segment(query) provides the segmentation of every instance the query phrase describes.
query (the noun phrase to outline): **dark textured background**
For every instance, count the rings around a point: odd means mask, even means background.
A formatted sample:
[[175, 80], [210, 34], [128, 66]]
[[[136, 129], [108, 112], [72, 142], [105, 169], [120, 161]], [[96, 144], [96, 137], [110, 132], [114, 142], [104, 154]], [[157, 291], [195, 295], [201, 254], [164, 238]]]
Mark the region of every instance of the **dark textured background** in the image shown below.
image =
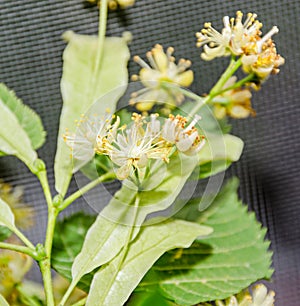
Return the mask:
[[[199, 56], [200, 50], [195, 47], [194, 33], [200, 30], [205, 21], [210, 21], [220, 30], [223, 15], [234, 16], [236, 10], [256, 12], [264, 25], [263, 30], [268, 31], [275, 23], [280, 29], [280, 33], [274, 37], [280, 54], [287, 60], [279, 75], [270, 79], [253, 99], [257, 114], [256, 118], [233, 122], [233, 133], [241, 137], [246, 144], [242, 159], [229, 170], [230, 175], [237, 174], [241, 181], [240, 194], [242, 198], [256, 214], [258, 219], [268, 228], [268, 236], [272, 242], [274, 266], [275, 272], [271, 286], [277, 293], [276, 306], [293, 306], [300, 305], [300, 224], [299, 159], [300, 109], [298, 105], [300, 73], [299, 38], [300, 28], [299, 24], [300, 0], [286, 1], [242, 1], [180, 1], [176, 0], [148, 1], [137, 0], [136, 6], [125, 11], [110, 12], [107, 34], [120, 36], [123, 31], [128, 30], [132, 32], [134, 39], [130, 47], [132, 54], [142, 55], [156, 43], [175, 46], [177, 57], [186, 57], [193, 61], [193, 67], [196, 72], [196, 79], [192, 88], [197, 93], [207, 92], [224, 68], [224, 61], [220, 59], [208, 63], [200, 60]], [[52, 166], [54, 158], [59, 115], [62, 104], [59, 85], [62, 65], [61, 57], [65, 44], [60, 37], [65, 30], [71, 29], [78, 33], [87, 34], [95, 34], [97, 30], [97, 9], [86, 5], [80, 0], [6, 0], [0, 0], [0, 80], [16, 91], [17, 95], [27, 104], [38, 112], [41, 116], [48, 134], [47, 142], [39, 151], [40, 156], [48, 163], [50, 185], [54, 185]], [[14, 185], [23, 185], [26, 189], [25, 200], [36, 208], [38, 217], [37, 226], [28, 233], [35, 243], [40, 242], [43, 238], [46, 220], [46, 208], [38, 182], [19, 161], [12, 157], [0, 158], [0, 176]], [[129, 62], [130, 73], [136, 73], [139, 69], [134, 63]], [[70, 210], [76, 210], [82, 207], [84, 201], [80, 201]], [[30, 276], [38, 279], [36, 271]]]

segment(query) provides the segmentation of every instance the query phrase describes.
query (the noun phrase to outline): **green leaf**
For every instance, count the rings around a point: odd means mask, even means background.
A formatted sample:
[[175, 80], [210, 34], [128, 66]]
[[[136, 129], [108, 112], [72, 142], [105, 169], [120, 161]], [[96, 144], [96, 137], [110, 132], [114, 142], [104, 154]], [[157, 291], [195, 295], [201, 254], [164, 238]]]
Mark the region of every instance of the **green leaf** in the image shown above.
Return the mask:
[[[165, 168], [158, 164], [150, 179], [146, 179], [141, 186], [146, 190], [138, 191], [126, 181], [122, 188], [116, 193], [108, 205], [102, 211], [94, 223], [88, 231], [81, 251], [75, 259], [72, 268], [72, 282], [70, 288], [75, 287], [82, 276], [90, 272], [114, 258], [123, 247], [130, 231], [132, 223], [136, 225], [132, 239], [137, 235], [141, 225], [148, 214], [168, 208], [174, 201], [183, 187], [186, 181], [191, 174], [198, 161], [197, 158], [190, 157], [180, 154], [171, 158], [170, 163], [165, 165]], [[134, 204], [137, 194], [139, 195], [139, 208], [136, 215]]]
[[153, 225], [143, 227], [135, 240], [129, 246], [124, 258], [123, 252], [119, 253], [113, 260], [99, 270], [94, 277], [90, 289], [86, 305], [111, 305], [120, 306], [124, 304], [131, 293], [145, 274], [159, 257], [165, 252], [171, 249], [178, 247], [186, 248], [190, 246], [197, 236], [203, 236], [211, 233], [211, 228], [199, 225], [195, 223], [179, 220], [169, 220], [164, 222]]
[[0, 226], [0, 241], [4, 241], [5, 240], [9, 237], [10, 237], [12, 233], [8, 228], [4, 226]]
[[0, 305], [3, 306], [9, 306], [8, 302], [6, 301], [4, 297], [0, 294]]
[[15, 93], [7, 88], [4, 84], [0, 83], [0, 100], [13, 112], [17, 119], [20, 125], [24, 130], [29, 138], [31, 142], [33, 149], [38, 149], [44, 144], [45, 140], [46, 133], [44, 130], [40, 117], [31, 109], [26, 105], [24, 105], [22, 101], [16, 97]]
[[220, 136], [218, 135], [208, 134], [207, 141], [205, 145], [198, 155], [199, 155], [200, 165], [199, 178], [205, 178], [226, 170], [230, 166], [232, 162], [238, 161], [242, 153], [244, 145], [243, 141], [238, 137], [228, 134]]
[[30, 169], [31, 171], [35, 171], [34, 163], [37, 158], [37, 154], [33, 148], [30, 140], [28, 136], [15, 115], [4, 102], [0, 99], [0, 123], [1, 121], [0, 130], [0, 151], [1, 151], [8, 155], [14, 155], [24, 162]]
[[[83, 244], [84, 238], [89, 228], [95, 220], [95, 216], [86, 215], [82, 213], [77, 213], [63, 220], [64, 221], [57, 222], [54, 235], [52, 253], [52, 266], [57, 272], [70, 281], [72, 280], [71, 269], [73, 263], [75, 258], [81, 250]], [[82, 278], [78, 285], [81, 289], [88, 292], [90, 283], [92, 279], [92, 275], [88, 275]]]
[[272, 254], [268, 250], [269, 242], [264, 240], [266, 230], [256, 221], [254, 213], [247, 212], [247, 208], [238, 200], [237, 193], [238, 181], [233, 178], [223, 189], [209, 209], [201, 213], [197, 212], [199, 199], [192, 200], [177, 216], [193, 220], [213, 228], [213, 234], [195, 243], [188, 249], [169, 252], [162, 256], [138, 286], [138, 290], [147, 290], [158, 287], [163, 295], [181, 305], [192, 305], [202, 302], [226, 298], [237, 293], [259, 279], [271, 277], [272, 271], [270, 267]]
[[102, 61], [98, 72], [94, 73], [94, 69], [96, 59], [98, 38], [94, 36], [77, 35], [70, 31], [64, 35], [68, 43], [63, 55], [63, 73], [61, 83], [61, 89], [63, 100], [63, 106], [61, 115], [57, 147], [57, 151], [55, 159], [55, 170], [56, 190], [64, 196], [70, 181], [72, 174], [72, 161], [70, 158], [70, 150], [63, 141], [63, 135], [67, 129], [72, 133], [76, 131], [76, 127], [75, 120], [79, 119], [81, 114], [86, 113], [95, 102], [99, 101], [96, 106], [95, 112], [100, 116], [104, 114], [107, 108], [114, 112], [118, 100], [125, 92], [128, 80], [127, 64], [130, 54], [125, 39], [117, 37], [110, 37], [105, 39]]
[[151, 306], [155, 305], [164, 306], [176, 306], [175, 304], [167, 300], [161, 295], [157, 292], [150, 291], [150, 292], [135, 292], [131, 295], [130, 299], [126, 302], [126, 306]]

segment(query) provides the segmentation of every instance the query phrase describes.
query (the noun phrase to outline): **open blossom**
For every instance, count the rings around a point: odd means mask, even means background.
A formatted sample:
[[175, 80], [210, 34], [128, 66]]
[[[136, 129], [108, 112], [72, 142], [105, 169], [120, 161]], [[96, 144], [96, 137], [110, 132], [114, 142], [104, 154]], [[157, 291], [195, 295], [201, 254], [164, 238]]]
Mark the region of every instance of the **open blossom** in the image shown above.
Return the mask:
[[261, 37], [261, 30], [262, 24], [256, 18], [256, 14], [249, 13], [245, 21], [242, 23], [243, 12], [238, 11], [235, 19], [227, 16], [223, 17], [224, 27], [221, 33], [214, 29], [210, 23], [205, 23], [204, 28], [202, 31], [196, 34], [198, 40], [197, 47], [203, 47], [204, 52], [200, 56], [205, 60], [211, 60], [217, 57], [232, 55], [237, 56], [242, 56], [242, 62], [244, 71], [248, 73], [253, 73], [261, 80], [265, 79], [270, 73], [278, 73], [279, 71], [278, 67], [284, 63], [284, 59], [279, 55], [278, 56], [272, 36], [280, 31], [275, 25], [268, 33]]
[[197, 115], [193, 121], [186, 127], [185, 126], [187, 122], [186, 118], [179, 115], [175, 116], [171, 114], [168, 119], [166, 119], [165, 123], [162, 129], [162, 138], [171, 144], [175, 144], [177, 149], [187, 155], [192, 155], [198, 153], [204, 145], [205, 143], [204, 137], [200, 136], [195, 126], [200, 119]]
[[279, 55], [276, 50], [274, 42], [270, 39], [266, 40], [262, 39], [257, 43], [261, 43], [257, 46], [260, 48], [258, 53], [253, 52], [243, 56], [242, 59], [242, 67], [245, 72], [249, 74], [253, 73], [257, 76], [259, 80], [263, 81], [271, 74], [276, 74], [280, 71], [278, 67], [284, 64], [284, 58]]
[[223, 19], [224, 27], [221, 33], [214, 29], [210, 23], [205, 23], [202, 31], [196, 34], [198, 41], [197, 46], [200, 47], [204, 46], [204, 51], [201, 55], [204, 60], [211, 60], [217, 57], [227, 56], [232, 54], [237, 56], [244, 54], [245, 50], [254, 44], [261, 34], [260, 30], [263, 25], [256, 19], [257, 15], [256, 14], [248, 13], [246, 20], [242, 23], [243, 14], [240, 10], [236, 14], [236, 18], [230, 18], [226, 15]]
[[70, 134], [67, 130], [65, 135], [63, 136], [66, 143], [71, 149], [72, 157], [75, 161], [74, 172], [76, 171], [94, 157], [95, 153], [102, 153], [102, 154], [106, 152], [106, 144], [111, 141], [115, 137], [119, 123], [119, 119], [118, 117], [113, 125], [112, 122], [114, 116], [108, 113], [103, 116], [92, 115], [92, 116], [81, 115], [80, 121], [77, 121], [77, 126], [76, 133]]
[[[225, 91], [219, 95], [213, 98], [212, 102], [214, 106], [214, 113], [217, 119], [222, 119], [227, 115], [236, 119], [245, 118], [250, 115], [254, 115], [255, 113], [251, 106], [251, 97], [252, 95], [249, 88], [237, 88], [233, 89], [229, 89]], [[234, 75], [224, 84], [223, 88], [224, 90], [234, 85], [237, 79]]]
[[[144, 89], [132, 94], [131, 104], [136, 104], [137, 109], [141, 111], [146, 111], [151, 109], [155, 102], [169, 103], [173, 105], [179, 105], [185, 98], [178, 88], [178, 86], [189, 87], [193, 81], [193, 71], [188, 69], [191, 65], [190, 60], [180, 59], [177, 65], [175, 59], [172, 55], [175, 50], [171, 47], [167, 48], [165, 53], [161, 45], [157, 44], [153, 49], [146, 54], [149, 64], [136, 55], [134, 59], [142, 68], [139, 73], [139, 75], [133, 75], [132, 78], [135, 81], [140, 80], [145, 87]], [[165, 83], [171, 85], [166, 88]]]
[[157, 159], [166, 160], [170, 150], [170, 148], [166, 146], [160, 146], [161, 142], [159, 139], [160, 137], [160, 122], [156, 119], [157, 115], [153, 114], [151, 117], [150, 122], [146, 123], [144, 121], [144, 117], [135, 113], [134, 113], [132, 118], [134, 122], [131, 127], [119, 133], [111, 146], [110, 146], [108, 154], [113, 162], [119, 167], [116, 172], [118, 179], [124, 179], [131, 175], [136, 169], [146, 168], [149, 159]]
[[164, 119], [163, 126], [157, 118], [158, 114], [151, 114], [149, 120], [142, 116], [134, 113], [132, 117], [133, 123], [129, 128], [121, 130], [113, 141], [107, 145], [107, 154], [115, 165], [119, 167], [116, 172], [118, 179], [124, 179], [132, 175], [134, 171], [143, 169], [148, 166], [151, 159], [169, 162], [169, 157], [174, 147], [185, 154], [190, 155], [197, 154], [203, 146], [205, 142], [195, 127], [196, 122], [201, 118], [197, 117], [186, 127], [187, 119], [178, 115], [176, 116], [170, 115], [168, 119]]

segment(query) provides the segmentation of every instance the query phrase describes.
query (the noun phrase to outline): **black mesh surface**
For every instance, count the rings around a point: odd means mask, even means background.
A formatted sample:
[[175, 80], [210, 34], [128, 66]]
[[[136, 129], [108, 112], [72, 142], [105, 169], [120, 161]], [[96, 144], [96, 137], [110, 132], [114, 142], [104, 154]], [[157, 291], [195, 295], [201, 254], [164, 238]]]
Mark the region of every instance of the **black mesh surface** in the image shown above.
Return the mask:
[[[233, 133], [241, 137], [246, 143], [242, 159], [229, 170], [229, 175], [237, 175], [241, 180], [240, 196], [256, 213], [257, 217], [268, 229], [268, 236], [272, 242], [275, 273], [270, 287], [275, 289], [277, 295], [276, 306], [299, 306], [300, 292], [300, 193], [299, 189], [300, 155], [300, 147], [299, 143], [300, 125], [299, 89], [300, 75], [299, 27], [300, 5], [299, 0], [283, 1], [260, 0], [246, 1], [185, 1], [171, 0], [155, 1], [137, 0], [136, 5], [128, 10], [109, 13], [107, 36], [119, 35], [126, 30], [131, 31], [134, 39], [130, 47], [132, 54], [142, 55], [157, 43], [174, 46], [178, 58], [183, 57], [191, 59], [197, 77], [191, 89], [200, 94], [208, 91], [225, 67], [224, 61], [220, 59], [207, 63], [199, 59], [200, 50], [195, 47], [194, 33], [200, 30], [204, 22], [210, 21], [219, 29], [222, 25], [222, 16], [227, 15], [234, 16], [237, 10], [256, 12], [266, 31], [275, 24], [281, 29], [275, 38], [279, 53], [287, 60], [279, 75], [270, 79], [253, 99], [257, 114], [256, 118], [233, 122]], [[16, 91], [17, 95], [27, 104], [38, 112], [41, 116], [48, 134], [46, 143], [39, 151], [40, 156], [46, 161], [49, 171], [49, 182], [54, 187], [53, 167], [59, 116], [62, 103], [59, 86], [62, 64], [61, 57], [65, 44], [60, 37], [63, 32], [70, 29], [78, 33], [94, 35], [97, 31], [97, 10], [80, 0], [0, 0], [0, 80]], [[46, 208], [41, 189], [37, 181], [18, 160], [11, 157], [0, 158], [0, 177], [14, 185], [23, 185], [26, 189], [25, 200], [36, 208], [38, 221], [36, 227], [28, 233], [35, 243], [42, 241], [46, 224]], [[85, 204], [81, 199], [67, 213], [82, 208]], [[131, 60], [129, 67], [131, 74], [138, 72], [138, 68]], [[38, 273], [33, 272], [30, 277], [38, 280]], [[74, 181], [71, 190], [76, 188]]]

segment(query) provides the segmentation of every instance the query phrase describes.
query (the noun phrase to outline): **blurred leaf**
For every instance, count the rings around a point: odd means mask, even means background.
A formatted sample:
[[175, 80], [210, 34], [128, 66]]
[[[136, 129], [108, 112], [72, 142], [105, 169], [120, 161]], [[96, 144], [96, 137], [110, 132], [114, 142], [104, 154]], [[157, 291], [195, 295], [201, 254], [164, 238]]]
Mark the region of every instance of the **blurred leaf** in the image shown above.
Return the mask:
[[15, 228], [16, 229], [15, 225], [14, 216], [8, 204], [5, 202], [0, 198], [0, 225], [3, 226], [7, 227], [10, 230], [14, 232]]
[[12, 233], [8, 228], [4, 226], [0, 226], [0, 241], [4, 241], [5, 240], [9, 237], [10, 237]]
[[145, 277], [139, 285], [138, 290], [159, 290], [166, 297], [181, 305], [192, 305], [202, 302], [226, 298], [237, 293], [259, 279], [268, 278], [273, 274], [270, 268], [272, 254], [268, 251], [269, 241], [264, 241], [266, 230], [256, 221], [254, 213], [248, 213], [247, 208], [238, 200], [237, 193], [238, 181], [234, 178], [224, 187], [211, 206], [202, 213], [197, 211], [199, 199], [192, 200], [177, 216], [198, 222], [213, 228], [213, 233], [208, 237], [196, 242], [188, 249], [171, 251], [162, 256]]
[[135, 292], [131, 295], [130, 299], [126, 302], [126, 306], [151, 306], [155, 305], [164, 306], [176, 306], [175, 304], [170, 301], [169, 301], [157, 292], [150, 291], [150, 292]]
[[0, 100], [0, 123], [1, 121], [0, 130], [0, 151], [1, 151], [8, 155], [13, 155], [17, 157], [25, 163], [29, 167], [31, 171], [35, 171], [34, 163], [37, 158], [37, 154], [33, 148], [30, 139], [18, 120], [16, 116], [2, 100]]
[[70, 181], [72, 174], [72, 161], [70, 158], [70, 150], [63, 141], [63, 135], [67, 129], [73, 134], [76, 130], [75, 120], [79, 119], [81, 114], [85, 114], [96, 101], [99, 101], [95, 106], [95, 113], [100, 116], [104, 114], [108, 107], [114, 113], [118, 99], [125, 93], [128, 80], [127, 64], [130, 54], [124, 38], [110, 37], [105, 39], [103, 55], [99, 71], [94, 73], [96, 57], [98, 52], [97, 48], [98, 38], [94, 36], [79, 35], [69, 31], [64, 34], [68, 44], [63, 55], [63, 73], [61, 83], [61, 89], [63, 100], [63, 106], [61, 115], [57, 147], [57, 151], [55, 159], [55, 170], [56, 190], [64, 196]]
[[[86, 215], [82, 213], [77, 213], [67, 218], [62, 221], [57, 222], [55, 230], [53, 243], [52, 254], [52, 267], [61, 275], [70, 281], [72, 280], [71, 269], [73, 263], [75, 258], [80, 251], [82, 247], [84, 239], [89, 228], [95, 220], [95, 216]], [[81, 289], [88, 292], [90, 283], [92, 279], [92, 275], [88, 275], [82, 278], [78, 285]]]
[[129, 245], [124, 258], [124, 252], [120, 252], [113, 260], [99, 270], [94, 277], [90, 289], [86, 305], [109, 305], [120, 306], [124, 304], [131, 293], [145, 274], [159, 257], [165, 252], [176, 247], [188, 248], [197, 236], [204, 236], [211, 233], [211, 228], [205, 226], [201, 226], [195, 223], [178, 220], [169, 220], [164, 222], [148, 226], [144, 226], [140, 231], [136, 239]]
[[29, 138], [31, 142], [33, 149], [38, 149], [43, 145], [45, 141], [46, 133], [44, 130], [40, 117], [31, 109], [26, 105], [24, 105], [22, 101], [16, 97], [15, 93], [7, 88], [4, 84], [0, 83], [0, 100], [13, 112], [17, 119], [20, 125], [24, 130]]

